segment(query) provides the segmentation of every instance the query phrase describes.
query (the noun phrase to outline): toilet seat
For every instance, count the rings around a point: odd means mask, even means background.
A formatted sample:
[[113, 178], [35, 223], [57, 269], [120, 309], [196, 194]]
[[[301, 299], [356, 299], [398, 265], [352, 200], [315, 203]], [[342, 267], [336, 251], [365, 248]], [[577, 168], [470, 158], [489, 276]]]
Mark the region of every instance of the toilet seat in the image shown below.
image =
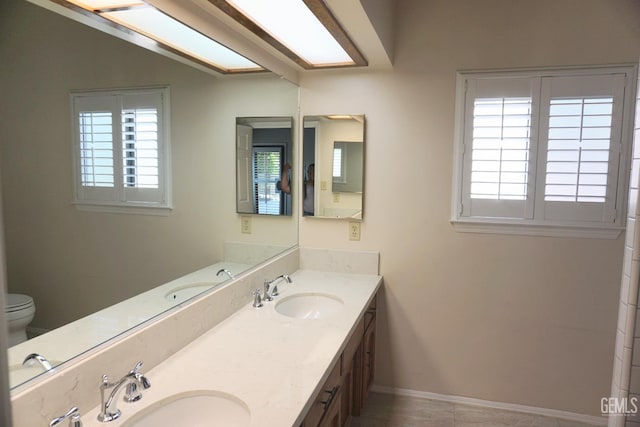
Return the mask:
[[10, 347], [21, 343], [27, 340], [26, 328], [34, 318], [36, 308], [32, 297], [22, 294], [5, 294], [6, 298], [5, 311], [5, 315], [8, 325], [9, 332], [8, 341]]
[[7, 299], [5, 309], [5, 313], [12, 313], [33, 308], [34, 304], [32, 297], [22, 294], [7, 294]]

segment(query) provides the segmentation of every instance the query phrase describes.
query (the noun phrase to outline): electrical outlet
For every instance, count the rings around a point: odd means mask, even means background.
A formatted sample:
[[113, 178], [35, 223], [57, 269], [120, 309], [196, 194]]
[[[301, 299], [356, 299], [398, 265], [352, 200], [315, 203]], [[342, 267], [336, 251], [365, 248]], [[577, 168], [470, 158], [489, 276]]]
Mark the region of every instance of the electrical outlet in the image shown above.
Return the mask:
[[339, 203], [340, 199], [340, 193], [332, 193], [333, 195], [333, 202], [335, 203]]
[[349, 240], [355, 241], [359, 241], [360, 240], [361, 232], [361, 226], [360, 222], [349, 222]]
[[247, 216], [242, 216], [241, 219], [241, 233], [246, 234], [251, 234], [251, 217]]
[[327, 189], [327, 182], [325, 181], [321, 181], [321, 183], [320, 187], [322, 191], [326, 191]]

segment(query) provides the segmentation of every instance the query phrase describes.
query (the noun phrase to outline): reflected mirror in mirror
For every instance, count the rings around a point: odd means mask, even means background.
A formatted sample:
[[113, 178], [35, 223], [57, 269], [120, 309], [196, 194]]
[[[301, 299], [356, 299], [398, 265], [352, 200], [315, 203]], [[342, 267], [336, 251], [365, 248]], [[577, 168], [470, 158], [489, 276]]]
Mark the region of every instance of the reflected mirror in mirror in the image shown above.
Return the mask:
[[362, 193], [363, 183], [363, 144], [361, 141], [355, 142], [339, 142], [335, 141], [333, 150], [332, 177], [332, 193]]
[[[230, 279], [224, 269], [234, 276], [297, 244], [297, 217], [291, 216], [275, 221], [261, 216], [253, 218], [251, 234], [243, 234], [235, 205], [235, 152], [236, 116], [294, 117], [298, 110], [298, 87], [272, 73], [216, 77], [89, 28], [25, 1], [10, 1], [0, 16], [1, 51], [20, 52], [9, 67], [0, 67], [0, 92], [12, 100], [12, 108], [2, 112], [4, 121], [16, 126], [0, 126], [0, 161], [8, 293], [30, 295], [35, 305], [34, 319], [25, 328], [30, 339], [8, 349], [12, 388], [46, 370], [36, 359], [23, 366], [24, 359], [33, 352], [46, 357], [60, 374], [74, 357]], [[118, 212], [101, 209], [80, 210], [73, 204], [72, 117], [69, 94], [73, 90], [149, 87], [155, 85], [169, 85], [172, 208], [161, 213]], [[26, 37], [8, 37], [22, 32], [20, 22], [35, 23]]]
[[317, 116], [305, 116], [303, 122], [303, 174], [304, 178], [303, 193], [303, 215], [327, 218], [348, 218], [361, 219], [363, 207], [365, 119], [364, 115], [319, 115]]
[[293, 138], [291, 117], [237, 117], [236, 122], [236, 202], [237, 212], [243, 214], [278, 215], [291, 215], [292, 210], [291, 199], [291, 171]]

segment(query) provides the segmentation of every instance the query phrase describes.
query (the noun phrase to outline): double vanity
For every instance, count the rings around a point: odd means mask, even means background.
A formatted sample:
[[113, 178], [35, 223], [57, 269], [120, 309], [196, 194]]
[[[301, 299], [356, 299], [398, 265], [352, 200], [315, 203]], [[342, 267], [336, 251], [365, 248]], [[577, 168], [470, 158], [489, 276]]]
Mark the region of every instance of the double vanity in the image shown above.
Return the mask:
[[[296, 248], [202, 297], [186, 302], [173, 313], [109, 346], [71, 367], [68, 373], [43, 381], [41, 386], [14, 396], [14, 425], [45, 425], [54, 417], [65, 413], [73, 406], [78, 406], [84, 426], [138, 427], [171, 425], [280, 426], [343, 426], [350, 416], [359, 414], [371, 382], [375, 357], [377, 292], [383, 279], [377, 274], [378, 254], [302, 249]], [[101, 373], [116, 381], [134, 367], [139, 359], [145, 363], [139, 369], [150, 384], [149, 388], [137, 387], [142, 398], [129, 404], [121, 399], [130, 390], [117, 392], [117, 407], [123, 414], [107, 424], [97, 419], [104, 410], [100, 402]], [[286, 273], [292, 282], [280, 279], [274, 282], [280, 293], [256, 308], [252, 294], [257, 288], [264, 300], [263, 282]], [[203, 323], [207, 311], [226, 306], [229, 313], [207, 328]], [[170, 342], [184, 330], [184, 335], [198, 334], [183, 345]], [[157, 355], [173, 345], [175, 351], [163, 358]], [[66, 379], [72, 389], [61, 393]], [[27, 410], [30, 404], [40, 406], [39, 411]], [[57, 395], [47, 394], [58, 389]]]

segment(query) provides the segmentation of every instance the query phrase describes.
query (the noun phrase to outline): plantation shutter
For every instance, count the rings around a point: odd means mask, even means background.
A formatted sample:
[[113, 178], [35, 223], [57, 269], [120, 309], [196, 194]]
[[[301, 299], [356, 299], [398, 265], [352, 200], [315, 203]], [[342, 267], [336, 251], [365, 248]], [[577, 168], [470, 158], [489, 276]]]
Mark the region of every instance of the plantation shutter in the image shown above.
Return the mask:
[[121, 120], [122, 132], [122, 186], [125, 200], [136, 202], [161, 202], [164, 198], [164, 185], [160, 179], [161, 173], [165, 173], [160, 157], [163, 147], [163, 143], [159, 129], [162, 113], [162, 93], [136, 93], [123, 95], [122, 100]]
[[150, 204], [162, 205], [168, 202], [166, 176], [168, 172], [166, 167], [165, 132], [164, 90], [150, 89], [146, 90], [122, 92], [72, 94], [74, 135], [75, 172], [76, 176], [75, 197], [76, 202], [123, 205], [131, 202], [139, 206]]
[[617, 186], [617, 175], [621, 144], [622, 114], [625, 76], [622, 74], [564, 77], [547, 77], [542, 79], [540, 160], [546, 171], [539, 176], [541, 189], [544, 189], [544, 201], [540, 201], [540, 211], [545, 219], [610, 222], [614, 221]]
[[280, 215], [281, 211], [281, 193], [276, 186], [277, 182], [281, 179], [282, 156], [280, 147], [254, 147], [253, 162], [254, 184], [254, 196], [258, 214]]
[[115, 153], [118, 136], [114, 129], [114, 122], [119, 119], [118, 110], [118, 96], [104, 95], [103, 96], [77, 97], [73, 98], [74, 118], [74, 128], [76, 135], [75, 157], [77, 181], [80, 181], [76, 187], [76, 198], [83, 200], [102, 201], [111, 200], [117, 197], [117, 187], [118, 177], [116, 173], [116, 158]]
[[537, 98], [538, 81], [530, 78], [504, 78], [499, 80], [483, 79], [468, 79], [465, 98], [463, 173], [462, 216], [529, 219], [533, 217], [535, 172], [535, 154], [536, 132], [534, 108]]

